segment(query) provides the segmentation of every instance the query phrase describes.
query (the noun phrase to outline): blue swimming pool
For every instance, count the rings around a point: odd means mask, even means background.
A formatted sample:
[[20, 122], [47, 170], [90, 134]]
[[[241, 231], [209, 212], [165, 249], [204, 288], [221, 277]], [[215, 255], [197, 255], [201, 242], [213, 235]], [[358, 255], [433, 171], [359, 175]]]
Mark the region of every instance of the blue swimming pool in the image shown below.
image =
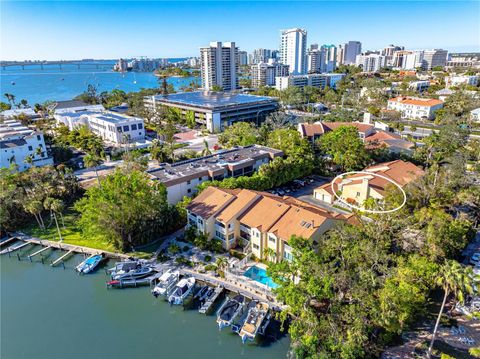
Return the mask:
[[256, 266], [251, 266], [243, 275], [258, 282], [268, 286], [268, 287], [273, 288], [277, 288], [278, 286], [267, 274], [265, 269], [260, 268]]

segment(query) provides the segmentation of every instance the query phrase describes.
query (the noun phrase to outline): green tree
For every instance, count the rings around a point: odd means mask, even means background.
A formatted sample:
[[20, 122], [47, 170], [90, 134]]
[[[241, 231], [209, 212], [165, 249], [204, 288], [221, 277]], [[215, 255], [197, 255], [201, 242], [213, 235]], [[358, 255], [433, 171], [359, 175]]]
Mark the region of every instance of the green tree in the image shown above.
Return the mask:
[[4, 111], [12, 109], [11, 108], [11, 104], [7, 104], [7, 103], [0, 101], [0, 111]]
[[267, 146], [278, 149], [283, 151], [286, 156], [300, 157], [305, 156], [313, 157], [313, 152], [312, 148], [306, 139], [302, 138], [300, 134], [297, 130], [293, 129], [277, 129], [270, 133], [267, 140]]
[[88, 168], [92, 168], [94, 169], [98, 184], [101, 187], [100, 179], [98, 173], [98, 167], [101, 163], [101, 159], [98, 156], [90, 154], [87, 154], [84, 158], [83, 160], [86, 167]]
[[230, 148], [236, 146], [245, 146], [255, 144], [257, 141], [257, 132], [253, 124], [246, 122], [236, 122], [230, 126], [226, 127], [224, 131], [218, 135], [218, 139], [220, 144], [225, 147]]

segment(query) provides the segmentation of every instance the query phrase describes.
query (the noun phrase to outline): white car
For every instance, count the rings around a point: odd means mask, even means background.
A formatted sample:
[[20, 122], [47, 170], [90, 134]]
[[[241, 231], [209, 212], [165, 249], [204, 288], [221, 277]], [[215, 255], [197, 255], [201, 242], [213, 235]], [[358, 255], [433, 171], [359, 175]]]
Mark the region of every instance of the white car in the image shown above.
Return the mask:
[[470, 263], [474, 265], [480, 264], [480, 252], [477, 252], [473, 254], [470, 259]]

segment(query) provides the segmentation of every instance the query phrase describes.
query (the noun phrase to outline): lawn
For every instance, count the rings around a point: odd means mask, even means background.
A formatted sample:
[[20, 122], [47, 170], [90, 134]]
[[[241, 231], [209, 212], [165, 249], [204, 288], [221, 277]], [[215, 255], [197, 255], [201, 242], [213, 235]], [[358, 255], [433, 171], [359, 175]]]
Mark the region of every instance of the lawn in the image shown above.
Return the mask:
[[[91, 237], [85, 238], [81, 232], [77, 225], [78, 219], [78, 213], [72, 210], [67, 210], [65, 214], [63, 215], [65, 227], [62, 226], [60, 217], [58, 217], [60, 228], [64, 243], [88, 247], [112, 252], [116, 251], [113, 245], [101, 238], [95, 237]], [[59, 236], [54, 220], [50, 221], [50, 217], [48, 214], [43, 216], [44, 223], [47, 228], [43, 230], [39, 228], [38, 224], [35, 220], [20, 230], [20, 231], [37, 238], [54, 241], [59, 241]]]

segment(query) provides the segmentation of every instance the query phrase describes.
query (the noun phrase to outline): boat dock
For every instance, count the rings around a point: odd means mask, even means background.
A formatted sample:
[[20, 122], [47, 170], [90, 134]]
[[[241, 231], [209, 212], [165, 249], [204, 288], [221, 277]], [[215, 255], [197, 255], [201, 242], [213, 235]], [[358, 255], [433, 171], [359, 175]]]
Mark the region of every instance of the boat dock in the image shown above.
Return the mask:
[[46, 251], [47, 251], [47, 250], [52, 248], [51, 246], [47, 246], [29, 255], [28, 256], [29, 259], [32, 260], [32, 256], [33, 257]]
[[214, 292], [212, 296], [205, 302], [199, 310], [199, 313], [203, 314], [207, 314], [220, 295], [221, 295], [224, 290], [225, 289], [221, 286], [217, 286], [219, 287], [216, 287]]
[[73, 253], [73, 250], [70, 250], [58, 258], [54, 261], [51, 262], [51, 266], [53, 267], [62, 262], [69, 256]]
[[158, 278], [164, 273], [156, 273], [145, 278], [118, 280], [107, 281], [107, 288], [115, 287], [116, 288], [138, 287], [139, 286], [148, 286], [146, 285], [152, 286], [152, 282], [153, 283], [158, 280]]

